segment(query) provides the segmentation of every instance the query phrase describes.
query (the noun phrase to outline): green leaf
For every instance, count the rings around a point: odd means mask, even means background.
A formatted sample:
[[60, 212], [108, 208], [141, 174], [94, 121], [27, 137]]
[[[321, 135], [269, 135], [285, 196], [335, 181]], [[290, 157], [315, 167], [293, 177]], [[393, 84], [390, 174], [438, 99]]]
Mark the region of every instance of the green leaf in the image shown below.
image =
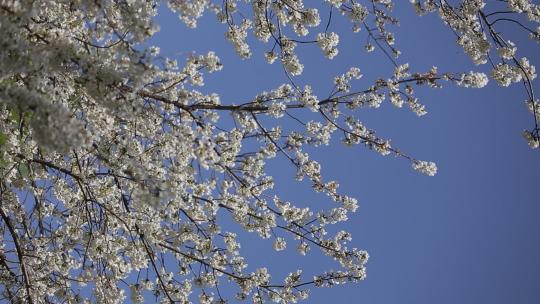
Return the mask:
[[18, 109], [16, 107], [12, 107], [10, 110], [10, 119], [15, 122], [18, 123], [20, 122], [20, 117]]
[[23, 116], [24, 116], [24, 120], [28, 123], [34, 116], [34, 112], [32, 111], [28, 111], [26, 112], [25, 112]]
[[9, 163], [0, 156], [0, 169], [3, 169], [8, 167]]
[[0, 132], [0, 148], [6, 143], [8, 138], [7, 135], [4, 134]]
[[22, 164], [19, 164], [18, 168], [20, 176], [24, 178], [24, 177], [28, 177], [30, 171], [28, 165], [24, 163], [20, 163]]

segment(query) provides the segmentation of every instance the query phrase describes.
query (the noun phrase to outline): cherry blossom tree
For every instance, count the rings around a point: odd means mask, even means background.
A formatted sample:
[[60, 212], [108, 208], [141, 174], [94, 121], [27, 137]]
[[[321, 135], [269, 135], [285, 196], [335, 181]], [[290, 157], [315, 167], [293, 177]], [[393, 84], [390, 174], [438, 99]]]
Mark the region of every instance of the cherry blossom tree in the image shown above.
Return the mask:
[[[336, 181], [324, 179], [322, 167], [306, 151], [340, 140], [346, 146], [360, 145], [383, 155], [393, 155], [409, 162], [414, 170], [432, 176], [438, 171], [435, 163], [417, 159], [399, 149], [359, 121], [357, 113], [367, 107], [376, 108], [386, 101], [397, 107], [407, 106], [420, 117], [427, 112], [414, 93], [417, 87], [441, 88], [443, 84], [482, 89], [490, 79], [505, 87], [520, 82], [524, 88], [523, 96], [516, 96], [517, 103], [524, 99], [532, 116], [523, 136], [533, 149], [540, 146], [540, 103], [534, 93], [535, 68], [502, 29], [512, 26], [527, 33], [535, 44], [540, 42], [540, 6], [528, 0], [483, 1], [411, 0], [412, 7], [419, 15], [437, 13], [475, 65], [490, 65], [491, 75], [476, 71], [417, 71], [400, 59], [401, 53], [392, 30], [400, 19], [393, 11], [395, 0], [247, 0], [169, 0], [165, 2], [187, 26], [195, 29], [202, 14], [215, 14], [232, 46], [241, 58], [257, 57], [283, 66], [283, 84], [237, 104], [196, 90], [203, 85], [205, 75], [223, 69], [216, 53], [191, 55], [182, 62], [159, 55], [159, 47], [144, 44], [157, 30], [158, 1], [112, 0], [0, 0], [0, 192], [0, 272], [1, 300], [13, 303], [140, 303], [150, 298], [162, 303], [225, 303], [229, 301], [292, 303], [308, 298], [309, 289], [365, 280], [368, 252], [350, 246], [351, 234], [345, 231], [330, 233], [327, 228], [345, 221], [357, 208], [357, 200], [340, 192]], [[335, 76], [331, 95], [318, 98], [309, 84], [300, 85], [303, 70], [302, 57], [298, 50], [309, 44], [317, 45], [329, 60], [339, 55], [339, 34], [330, 28], [333, 18], [346, 18], [365, 43], [366, 53], [382, 52], [396, 72], [383, 76], [363, 89], [350, 89], [363, 74], [357, 66]], [[294, 245], [300, 257], [318, 251], [336, 263], [337, 270], [312, 269], [317, 275], [308, 275], [294, 268], [286, 278], [272, 278], [270, 268], [251, 269], [242, 254], [237, 232], [221, 227], [219, 217], [233, 218], [238, 229], [253, 233], [272, 243], [277, 252]], [[296, 172], [295, 178], [323, 195], [320, 200], [334, 201], [328, 208], [302, 208], [273, 189], [274, 181], [264, 165], [271, 158], [284, 158]], [[268, 46], [266, 54], [252, 54], [247, 37], [254, 37]], [[236, 294], [233, 299], [223, 296], [219, 288], [231, 288]]]

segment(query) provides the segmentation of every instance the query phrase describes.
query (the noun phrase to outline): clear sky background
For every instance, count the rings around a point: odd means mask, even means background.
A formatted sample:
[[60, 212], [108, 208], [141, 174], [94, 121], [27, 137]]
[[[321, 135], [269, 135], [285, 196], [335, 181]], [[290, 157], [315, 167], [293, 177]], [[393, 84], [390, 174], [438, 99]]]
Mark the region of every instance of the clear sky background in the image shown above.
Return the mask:
[[[531, 150], [521, 136], [522, 129], [532, 127], [532, 118], [525, 106], [525, 94], [520, 84], [503, 89], [491, 81], [486, 89], [465, 89], [446, 84], [442, 90], [425, 89], [416, 94], [427, 107], [428, 115], [419, 118], [406, 108], [398, 109], [386, 102], [378, 109], [361, 109], [356, 113], [367, 126], [376, 130], [380, 136], [392, 139], [393, 145], [418, 158], [437, 162], [440, 172], [434, 177], [427, 177], [412, 170], [409, 162], [389, 156], [383, 157], [360, 146], [348, 148], [338, 144], [315, 151], [312, 156], [323, 164], [323, 176], [339, 181], [343, 192], [359, 199], [360, 207], [341, 228], [353, 232], [351, 247], [365, 248], [370, 254], [367, 281], [326, 289], [313, 289], [308, 303], [441, 303], [540, 303], [540, 151]], [[268, 65], [264, 61], [262, 52], [270, 47], [255, 42], [252, 59], [241, 60], [224, 37], [225, 27], [217, 23], [212, 13], [205, 16], [196, 30], [187, 29], [174, 14], [163, 8], [157, 20], [162, 29], [150, 42], [161, 47], [162, 55], [171, 57], [184, 56], [192, 51], [203, 54], [212, 49], [220, 56], [225, 69], [207, 77], [203, 92], [217, 92], [225, 104], [246, 102], [262, 90], [270, 90], [287, 81], [280, 64]], [[434, 64], [442, 71], [484, 70], [488, 67], [477, 68], [456, 44], [452, 32], [442, 24], [437, 15], [417, 17], [408, 1], [395, 1], [397, 5], [395, 14], [402, 23], [395, 30], [398, 46], [403, 52], [400, 63], [409, 62], [414, 71], [428, 71]], [[300, 59], [305, 65], [304, 74], [296, 80], [301, 84], [311, 84], [319, 97], [325, 98], [332, 88], [332, 77], [344, 72], [352, 65], [359, 67], [365, 75], [356, 88], [366, 88], [375, 77], [390, 78], [393, 68], [380, 52], [368, 54], [363, 51], [366, 33], [350, 34], [350, 23], [342, 18], [334, 18], [330, 29], [341, 34], [340, 54], [332, 61], [326, 60], [317, 45], [303, 46]], [[242, 235], [242, 251], [252, 266], [267, 265], [276, 278], [298, 267], [326, 270], [334, 264], [316, 253], [303, 259], [292, 250], [272, 254], [271, 242], [258, 242], [256, 235]], [[277, 179], [277, 191], [292, 201], [311, 206], [316, 210], [333, 206], [323, 196], [310, 193], [307, 184], [293, 182], [294, 171], [286, 163], [277, 161], [269, 169]], [[539, 67], [539, 45], [527, 40], [525, 34], [517, 32], [512, 38], [523, 46], [518, 49], [518, 56], [526, 56]]]

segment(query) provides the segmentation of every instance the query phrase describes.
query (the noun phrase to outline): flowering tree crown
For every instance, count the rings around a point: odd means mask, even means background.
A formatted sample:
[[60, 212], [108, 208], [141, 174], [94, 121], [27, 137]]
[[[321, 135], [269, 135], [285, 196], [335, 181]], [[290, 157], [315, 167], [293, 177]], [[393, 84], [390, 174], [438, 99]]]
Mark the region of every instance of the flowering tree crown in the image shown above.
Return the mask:
[[[483, 88], [491, 78], [502, 86], [524, 83], [526, 104], [532, 115], [532, 127], [522, 133], [532, 148], [539, 148], [540, 105], [532, 86], [537, 73], [527, 58], [519, 57], [518, 47], [498, 27], [504, 24], [525, 31], [535, 43], [540, 42], [540, 6], [528, 0], [508, 0], [488, 4], [481, 0], [446, 1], [410, 0], [418, 15], [436, 13], [457, 37], [457, 42], [476, 65], [491, 65], [490, 75], [475, 71], [413, 71], [409, 64], [400, 62], [400, 52], [392, 27], [398, 23], [392, 0], [249, 0], [170, 0], [165, 2], [188, 27], [195, 28], [202, 14], [214, 14], [223, 25], [226, 38], [241, 58], [264, 57], [269, 64], [283, 65], [285, 83], [238, 104], [220, 100], [219, 95], [199, 92], [206, 74], [222, 70], [220, 59], [214, 52], [189, 56], [183, 62], [160, 55], [158, 46], [142, 46], [158, 29], [155, 19], [160, 2], [125, 0], [62, 0], [58, 1], [0, 0], [0, 204], [0, 270], [1, 298], [16, 303], [140, 303], [151, 297], [163, 303], [224, 303], [228, 300], [219, 287], [230, 284], [238, 301], [292, 303], [308, 298], [309, 288], [361, 281], [366, 277], [367, 252], [350, 246], [351, 234], [345, 231], [330, 233], [327, 227], [347, 220], [350, 213], [357, 210], [357, 200], [340, 192], [338, 182], [323, 178], [321, 165], [307, 153], [310, 149], [331, 144], [336, 137], [346, 146], [361, 145], [383, 155], [393, 155], [410, 162], [412, 169], [433, 177], [437, 171], [437, 165], [406, 154], [363, 124], [356, 115], [363, 107], [377, 108], [386, 101], [399, 108], [407, 105], [418, 117], [428, 113], [415, 95], [415, 87], [441, 88], [444, 82], [468, 88]], [[333, 93], [319, 98], [311, 86], [299, 84], [304, 68], [299, 50], [306, 44], [315, 44], [329, 60], [339, 55], [340, 34], [331, 30], [332, 18], [347, 18], [353, 31], [366, 38], [365, 51], [381, 51], [394, 68], [393, 75], [384, 75], [361, 91], [351, 89], [363, 73], [355, 66], [334, 77]], [[267, 267], [251, 269], [242, 254], [238, 234], [220, 226], [219, 217], [233, 218], [239, 228], [270, 240], [277, 252], [294, 245], [301, 257], [316, 249], [335, 262], [335, 270], [312, 269], [316, 274], [294, 269], [284, 279], [272, 277]], [[265, 167], [267, 160], [281, 157], [295, 169], [297, 181], [304, 181], [333, 204], [326, 208], [301, 207], [273, 189], [274, 180]], [[264, 54], [252, 54], [248, 37], [255, 37], [269, 48]]]

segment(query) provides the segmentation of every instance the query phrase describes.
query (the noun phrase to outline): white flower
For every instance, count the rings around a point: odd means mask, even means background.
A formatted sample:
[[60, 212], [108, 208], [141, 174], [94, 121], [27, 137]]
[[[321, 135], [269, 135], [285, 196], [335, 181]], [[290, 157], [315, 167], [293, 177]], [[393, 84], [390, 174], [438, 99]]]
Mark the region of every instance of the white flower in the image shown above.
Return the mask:
[[488, 78], [486, 74], [480, 72], [476, 72], [470, 71], [469, 73], [465, 74], [461, 74], [461, 78], [457, 82], [458, 85], [469, 88], [481, 88], [486, 86], [488, 82]]
[[368, 52], [373, 52], [375, 49], [374, 45], [370, 43], [367, 43], [365, 46], [365, 50]]
[[310, 86], [306, 85], [301, 93], [299, 97], [299, 102], [303, 105], [310, 109], [311, 111], [316, 112], [319, 110], [319, 102], [317, 96], [314, 95]]
[[270, 51], [265, 53], [265, 57], [268, 63], [270, 64], [274, 63], [277, 58], [277, 56], [274, 52]]
[[537, 120], [540, 120], [540, 100], [538, 99], [537, 99], [533, 101], [532, 100], [528, 100], [526, 103], [527, 107], [531, 114], [536, 115]]
[[510, 41], [507, 42], [508, 46], [498, 48], [497, 51], [499, 55], [501, 58], [509, 60], [512, 59], [515, 54], [517, 49], [515, 46], [515, 44]]
[[518, 82], [522, 80], [522, 74], [519, 68], [517, 67], [502, 63], [498, 63], [492, 71], [492, 78], [496, 80], [499, 85], [504, 86], [508, 86], [512, 83]]
[[349, 11], [349, 16], [352, 21], [362, 22], [365, 20], [369, 13], [366, 7], [358, 3], [353, 3], [351, 9], [350, 13]]
[[274, 242], [273, 245], [274, 250], [279, 251], [281, 251], [285, 249], [286, 247], [286, 241], [281, 237], [277, 237]]
[[339, 37], [336, 33], [332, 32], [328, 33], [319, 33], [317, 36], [317, 42], [318, 44], [325, 54], [325, 56], [329, 58], [330, 59], [334, 58], [338, 53], [337, 45], [339, 44]]
[[529, 130], [524, 130], [522, 134], [525, 139], [526, 139], [528, 144], [532, 149], [536, 149], [540, 147], [540, 137], [538, 136], [532, 135], [534, 134], [528, 131]]
[[302, 242], [298, 245], [297, 249], [299, 253], [300, 254], [305, 256], [310, 248], [308, 244], [304, 242]]
[[524, 57], [520, 59], [519, 63], [521, 67], [524, 71], [522, 71], [523, 77], [531, 81], [535, 79], [537, 77], [536, 73], [535, 66], [530, 64], [529, 60], [526, 58]]
[[407, 102], [412, 111], [418, 116], [423, 116], [427, 114], [427, 112], [425, 109], [425, 105], [418, 103], [418, 99], [416, 98], [408, 98]]
[[408, 63], [400, 65], [394, 69], [394, 77], [398, 80], [403, 79], [410, 76], [409, 69], [409, 64]]
[[412, 164], [413, 169], [429, 176], [434, 176], [437, 172], [437, 167], [435, 163], [434, 162], [420, 161], [413, 161]]
[[508, 3], [508, 7], [515, 12], [520, 13], [525, 12], [529, 10], [531, 5], [530, 0], [508, 0], [507, 3]]
[[390, 92], [389, 96], [391, 103], [395, 106], [399, 108], [401, 108], [404, 102], [403, 98], [401, 97], [400, 93], [396, 92]]
[[268, 114], [275, 118], [279, 118], [283, 116], [285, 114], [286, 106], [283, 102], [274, 102], [269, 105], [269, 109]]

